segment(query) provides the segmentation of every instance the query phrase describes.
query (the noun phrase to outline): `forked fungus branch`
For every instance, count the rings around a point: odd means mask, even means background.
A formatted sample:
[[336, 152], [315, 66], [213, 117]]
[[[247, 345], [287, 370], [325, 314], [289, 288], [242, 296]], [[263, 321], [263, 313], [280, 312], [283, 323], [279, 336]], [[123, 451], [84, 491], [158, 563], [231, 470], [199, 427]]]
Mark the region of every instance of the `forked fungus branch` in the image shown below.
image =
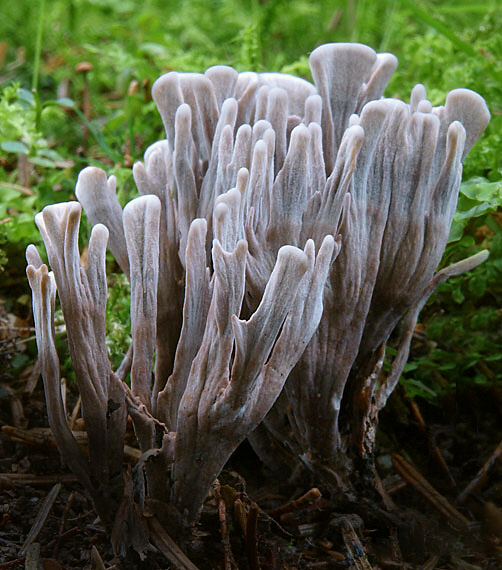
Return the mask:
[[[247, 437], [269, 468], [290, 472], [308, 469], [335, 494], [352, 495], [351, 472], [370, 469], [377, 418], [403, 370], [418, 313], [436, 286], [450, 275], [470, 270], [486, 258], [485, 252], [434, 274], [446, 245], [459, 188], [463, 159], [486, 126], [490, 117], [482, 97], [464, 88], [449, 93], [444, 107], [432, 107], [421, 84], [414, 87], [409, 104], [382, 95], [398, 61], [360, 44], [328, 44], [315, 49], [309, 57], [314, 83], [280, 73], [241, 73], [219, 65], [202, 74], [169, 72], [156, 81], [152, 91], [166, 131], [166, 139], [153, 144], [132, 171], [140, 196], [121, 208], [115, 192], [116, 180], [95, 167], [82, 170], [75, 192], [93, 226], [85, 267], [79, 262], [78, 235], [81, 207], [76, 201], [49, 206], [35, 218], [47, 250], [50, 272], [32, 245], [26, 253], [49, 419], [63, 458], [89, 492], [104, 523], [115, 528], [115, 549], [124, 552], [131, 546], [141, 553], [149, 546], [147, 532], [116, 537], [124, 518], [147, 507], [179, 530], [191, 527], [213, 482], [235, 449]], [[106, 246], [130, 280], [132, 350], [129, 387], [124, 381], [126, 366], [114, 373], [108, 360], [105, 340]], [[59, 366], [54, 340], [54, 307], [56, 291], [61, 303], [89, 441], [89, 455], [84, 456], [69, 430], [61, 400]], [[127, 416], [131, 415], [142, 455], [134, 480], [139, 503], [134, 510], [122, 477], [122, 452]], [[396, 353], [386, 374], [382, 370], [386, 344], [392, 336]]]

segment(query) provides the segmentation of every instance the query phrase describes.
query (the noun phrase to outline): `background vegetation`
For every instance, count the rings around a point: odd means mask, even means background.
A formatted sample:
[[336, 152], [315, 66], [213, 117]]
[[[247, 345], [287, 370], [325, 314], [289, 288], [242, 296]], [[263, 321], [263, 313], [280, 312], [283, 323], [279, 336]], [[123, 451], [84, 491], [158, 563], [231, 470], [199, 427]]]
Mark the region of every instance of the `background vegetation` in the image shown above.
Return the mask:
[[[442, 104], [449, 89], [466, 86], [484, 96], [494, 119], [466, 161], [457, 214], [443, 264], [450, 263], [488, 247], [491, 258], [472, 273], [453, 279], [440, 289], [423, 312], [412, 357], [401, 380], [409, 395], [436, 401], [439, 393], [450, 392], [463, 383], [491, 384], [502, 378], [502, 41], [502, 11], [497, 0], [474, 3], [463, 0], [317, 0], [187, 0], [180, 2], [161, 0], [20, 0], [3, 3], [0, 23], [0, 291], [6, 310], [26, 317], [29, 312], [29, 298], [24, 276], [24, 250], [27, 244], [41, 241], [32, 216], [49, 203], [71, 200], [78, 171], [88, 164], [98, 165], [117, 176], [122, 202], [135, 194], [130, 168], [149, 144], [163, 137], [162, 125], [150, 96], [151, 83], [167, 70], [201, 71], [217, 62], [232, 65], [239, 70], [277, 70], [309, 77], [308, 54], [319, 43], [338, 41], [363, 41], [378, 51], [392, 51], [401, 63], [386, 93], [407, 100], [414, 84], [423, 82], [434, 105]], [[110, 351], [117, 362], [128, 341], [127, 286], [120, 275], [112, 275], [108, 321], [111, 336]], [[34, 347], [28, 343], [28, 350], [11, 358], [12, 372], [17, 373], [34, 357]], [[110, 261], [110, 274], [116, 269]]]

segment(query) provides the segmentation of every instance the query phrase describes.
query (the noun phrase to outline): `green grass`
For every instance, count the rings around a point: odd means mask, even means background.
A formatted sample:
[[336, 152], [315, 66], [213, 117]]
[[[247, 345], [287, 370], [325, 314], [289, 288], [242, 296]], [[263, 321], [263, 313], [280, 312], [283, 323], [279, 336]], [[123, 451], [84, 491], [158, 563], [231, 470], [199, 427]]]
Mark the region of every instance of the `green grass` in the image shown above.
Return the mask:
[[[417, 351], [402, 378], [411, 394], [429, 398], [461, 381], [488, 383], [502, 376], [502, 323], [502, 57], [502, 10], [496, 0], [475, 4], [463, 1], [359, 0], [334, 1], [238, 0], [139, 1], [133, 0], [22, 0], [2, 4], [0, 34], [7, 52], [0, 60], [0, 269], [0, 283], [24, 283], [23, 251], [28, 243], [41, 243], [32, 216], [48, 203], [72, 199], [77, 172], [87, 164], [101, 165], [118, 177], [121, 201], [125, 202], [135, 191], [129, 167], [150, 143], [164, 136], [150, 93], [151, 82], [168, 70], [201, 71], [217, 62], [232, 65], [238, 69], [274, 70], [300, 74], [309, 79], [307, 55], [318, 44], [333, 41], [360, 41], [378, 50], [396, 53], [400, 65], [386, 93], [406, 99], [415, 83], [423, 83], [433, 104], [443, 104], [447, 91], [462, 86], [478, 91], [486, 100], [494, 119], [469, 156], [464, 166], [464, 180], [450, 245], [442, 263], [452, 262], [487, 246], [492, 251], [489, 261], [467, 276], [459, 277], [442, 286], [426, 308], [422, 318], [427, 337], [427, 350]], [[91, 111], [87, 118], [83, 112], [84, 78], [74, 67], [83, 60], [93, 64], [88, 77]], [[110, 311], [109, 326], [118, 343], [125, 343], [123, 309]], [[116, 279], [110, 291], [114, 306], [125, 293], [124, 284]]]

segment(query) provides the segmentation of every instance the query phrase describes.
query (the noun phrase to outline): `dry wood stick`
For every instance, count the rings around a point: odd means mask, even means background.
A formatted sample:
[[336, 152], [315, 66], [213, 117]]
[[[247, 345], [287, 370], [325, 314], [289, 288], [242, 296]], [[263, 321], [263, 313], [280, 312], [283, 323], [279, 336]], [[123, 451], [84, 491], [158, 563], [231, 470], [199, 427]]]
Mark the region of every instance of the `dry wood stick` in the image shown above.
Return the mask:
[[80, 532], [80, 527], [79, 529], [78, 525], [67, 530], [50, 541], [46, 546], [47, 550], [53, 548], [61, 542], [63, 541], [70, 536], [77, 534]]
[[258, 515], [259, 509], [256, 503], [252, 502], [247, 513], [246, 532], [245, 541], [248, 560], [251, 570], [260, 570], [260, 567], [257, 544], [257, 531]]
[[22, 428], [27, 427], [28, 421], [24, 414], [24, 409], [21, 401], [16, 392], [9, 386], [3, 383], [0, 387], [4, 391], [9, 395], [9, 400], [11, 411], [11, 415], [13, 424], [18, 428]]
[[38, 570], [39, 566], [40, 550], [40, 543], [33, 543], [26, 549], [25, 560], [25, 567], [24, 565], [25, 570]]
[[440, 559], [440, 555], [433, 555], [432, 557], [428, 559], [426, 563], [423, 566], [423, 570], [434, 570], [434, 569], [437, 565]]
[[155, 547], [173, 564], [176, 569], [181, 570], [199, 570], [198, 567], [193, 564], [174, 541], [167, 533], [158, 520], [154, 517], [149, 517], [147, 520], [150, 533], [150, 538]]
[[297, 499], [274, 509], [268, 513], [272, 516], [275, 516], [284, 514], [292, 511], [297, 510], [305, 506], [313, 503], [319, 500], [322, 496], [322, 495], [319, 489], [314, 487], [308, 491], [303, 495]]
[[489, 474], [496, 466], [502, 457], [502, 440], [488, 459], [477, 473], [475, 477], [472, 480], [458, 496], [455, 502], [457, 504], [462, 504], [467, 498], [471, 494], [481, 487], [485, 482]]
[[18, 567], [25, 561], [25, 557], [21, 557], [7, 562], [0, 563], [0, 570], [5, 570], [9, 568], [13, 568]]
[[234, 501], [234, 518], [237, 522], [242, 534], [245, 538], [246, 531], [247, 517], [247, 513], [242, 499], [238, 498]]
[[21, 548], [19, 554], [24, 555], [27, 553], [28, 549], [38, 536], [44, 525], [48, 516], [59, 493], [61, 488], [61, 483], [57, 483], [48, 494], [45, 499], [26, 538], [26, 539]]
[[413, 416], [417, 422], [420, 430], [426, 439], [427, 445], [433, 456], [438, 466], [443, 473], [447, 481], [450, 490], [455, 491], [457, 490], [457, 485], [439, 448], [434, 441], [424, 420], [417, 402], [405, 395], [405, 398], [408, 402]]
[[78, 481], [76, 477], [71, 474], [41, 475], [27, 474], [12, 473], [0, 473], [0, 481], [5, 481], [12, 485], [14, 483], [20, 483], [28, 485], [45, 485], [49, 484], [74, 482]]
[[102, 559], [95, 545], [93, 545], [91, 551], [91, 560], [92, 568], [96, 570], [106, 570], [106, 568]]
[[357, 570], [372, 570], [372, 567], [369, 562], [366, 553], [360, 540], [357, 534], [349, 520], [345, 519], [343, 522], [341, 530], [344, 543], [346, 547], [350, 565], [350, 567], [354, 568]]
[[70, 429], [73, 430], [81, 407], [81, 395], [79, 395], [78, 399], [73, 409], [72, 413], [70, 417], [69, 424]]
[[320, 540], [315, 543], [321, 550], [330, 556], [334, 559], [338, 561], [347, 560], [344, 554], [340, 552], [335, 551], [332, 549], [333, 545], [332, 541], [326, 540]]
[[469, 563], [451, 553], [450, 557], [451, 561], [456, 567], [461, 569], [464, 570], [482, 570], [482, 566], [476, 565]]
[[[50, 428], [36, 428], [29, 430], [24, 430], [7, 425], [2, 427], [2, 431], [8, 435], [13, 442], [22, 443], [27, 445], [43, 447], [48, 447], [52, 449], [58, 449], [54, 437]], [[124, 447], [124, 455], [128, 458], [137, 461], [141, 455], [141, 450], [125, 444]], [[87, 446], [87, 432], [83, 431], [72, 431], [73, 435], [81, 447], [85, 449]]]
[[398, 536], [398, 532], [396, 527], [391, 527], [389, 532], [390, 542], [391, 540], [392, 557], [393, 561], [399, 564], [403, 565], [403, 556], [401, 550]]
[[213, 485], [213, 490], [218, 506], [218, 513], [220, 524], [220, 529], [222, 540], [224, 556], [224, 566], [225, 570], [231, 570], [237, 567], [232, 551], [229, 538], [225, 502], [221, 494], [221, 487], [218, 479], [216, 479]]
[[470, 521], [465, 517], [438, 492], [411, 464], [398, 454], [393, 454], [392, 459], [393, 465], [400, 475], [410, 484], [458, 528], [465, 530], [469, 530], [470, 526]]
[[24, 393], [31, 396], [36, 387], [41, 374], [41, 361], [37, 358], [29, 375], [25, 386], [23, 390]]
[[68, 499], [64, 507], [63, 513], [61, 518], [58, 537], [56, 537], [56, 543], [53, 549], [53, 557], [57, 559], [62, 533], [63, 535], [64, 531], [68, 517], [69, 512], [71, 508], [76, 494], [76, 490], [72, 490]]

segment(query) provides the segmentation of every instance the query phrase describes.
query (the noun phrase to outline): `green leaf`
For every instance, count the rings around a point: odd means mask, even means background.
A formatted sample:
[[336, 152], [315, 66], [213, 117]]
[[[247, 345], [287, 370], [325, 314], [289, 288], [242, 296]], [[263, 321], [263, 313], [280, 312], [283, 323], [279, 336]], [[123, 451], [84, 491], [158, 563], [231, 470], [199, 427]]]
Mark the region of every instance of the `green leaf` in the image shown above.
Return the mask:
[[21, 194], [20, 190], [8, 186], [4, 186], [0, 181], [1, 194], [2, 198], [2, 206], [7, 205], [13, 200], [18, 199]]
[[36, 153], [40, 156], [42, 156], [53, 160], [54, 161], [63, 161], [64, 159], [59, 153], [52, 149], [41, 149]]
[[28, 147], [21, 141], [6, 141], [2, 142], [0, 146], [4, 151], [12, 153], [29, 155], [29, 151]]
[[502, 205], [502, 182], [488, 182], [485, 178], [478, 177], [465, 182], [461, 186], [460, 190], [461, 194], [479, 202], [487, 202], [494, 208]]
[[468, 220], [458, 220], [454, 218], [452, 223], [448, 240], [448, 243], [451, 243], [460, 240], [463, 234], [466, 225]]
[[34, 96], [32, 92], [28, 90], [23, 88], [19, 88], [17, 92], [17, 98], [21, 100], [26, 102], [33, 106], [35, 105], [35, 100]]
[[72, 108], [76, 106], [76, 102], [71, 99], [66, 97], [61, 98], [57, 99], [56, 103], [64, 107]]
[[31, 157], [30, 162], [39, 166], [49, 168], [55, 168], [56, 166], [55, 162], [52, 160], [38, 156], [36, 157]]
[[456, 288], [457, 289], [452, 290], [452, 298], [455, 302], [459, 304], [462, 303], [465, 299], [465, 297], [460, 287]]

